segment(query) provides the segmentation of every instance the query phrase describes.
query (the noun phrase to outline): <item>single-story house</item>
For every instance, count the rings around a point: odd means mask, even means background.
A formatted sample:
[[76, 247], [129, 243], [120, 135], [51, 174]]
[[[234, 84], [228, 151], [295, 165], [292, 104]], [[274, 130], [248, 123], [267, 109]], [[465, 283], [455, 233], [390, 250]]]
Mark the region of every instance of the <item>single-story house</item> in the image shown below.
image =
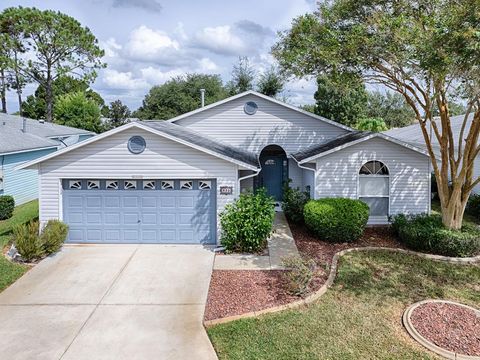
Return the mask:
[[36, 120], [24, 118], [19, 116], [0, 113], [0, 195], [9, 195], [13, 196], [17, 205], [33, 200], [38, 198], [38, 172], [34, 169], [15, 170], [15, 167], [24, 163], [56, 151], [61, 148], [71, 145], [91, 137], [96, 134], [83, 130]]
[[[417, 123], [412, 125], [400, 128], [395, 128], [384, 132], [385, 135], [392, 137], [410, 144], [416, 147], [421, 148], [426, 150], [425, 140], [419, 124]], [[459, 115], [450, 117], [451, 128], [455, 144], [457, 147], [459, 143], [458, 142], [461, 130], [466, 115]], [[432, 146], [438, 161], [441, 159], [440, 146], [429, 122], [428, 129], [432, 142]], [[474, 163], [474, 167], [473, 176], [474, 180], [480, 176], [480, 156], [477, 156]], [[464, 137], [466, 138], [470, 128], [471, 122], [473, 118], [473, 114], [470, 114], [467, 119], [466, 125], [464, 131]], [[480, 184], [474, 187], [473, 192], [480, 193]], [[433, 173], [433, 168], [430, 169]]]
[[430, 210], [430, 183], [429, 158], [425, 151], [407, 143], [382, 134], [358, 131], [256, 92], [248, 91], [166, 121], [142, 121], [132, 122], [25, 164], [21, 168], [38, 169], [40, 181], [40, 219], [43, 224], [50, 219], [60, 219], [70, 226], [68, 242], [85, 243], [192, 243], [215, 244], [219, 242], [219, 216], [227, 204], [233, 202], [242, 192], [261, 187], [281, 203], [284, 182], [290, 178], [293, 186], [309, 191], [312, 198], [333, 197], [360, 198], [370, 205], [370, 224], [388, 223], [388, 215], [403, 213], [424, 213]]

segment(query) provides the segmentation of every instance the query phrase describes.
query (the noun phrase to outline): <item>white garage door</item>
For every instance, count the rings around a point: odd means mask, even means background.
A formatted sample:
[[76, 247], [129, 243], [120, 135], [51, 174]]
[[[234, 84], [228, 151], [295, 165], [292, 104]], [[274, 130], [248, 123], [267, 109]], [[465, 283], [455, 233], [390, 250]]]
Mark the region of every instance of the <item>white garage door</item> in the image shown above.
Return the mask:
[[214, 179], [196, 180], [170, 180], [166, 179], [140, 180], [64, 179], [63, 184], [63, 219], [69, 226], [69, 234], [67, 242], [80, 243], [161, 243], [214, 244], [216, 239], [216, 183]]

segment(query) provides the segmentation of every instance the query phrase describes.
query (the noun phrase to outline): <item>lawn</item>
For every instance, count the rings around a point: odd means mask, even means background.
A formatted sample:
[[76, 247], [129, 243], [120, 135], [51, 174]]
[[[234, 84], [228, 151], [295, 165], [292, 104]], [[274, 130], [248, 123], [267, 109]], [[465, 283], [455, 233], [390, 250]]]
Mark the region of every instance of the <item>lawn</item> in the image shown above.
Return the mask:
[[220, 359], [399, 359], [430, 359], [436, 357], [412, 341], [401, 326], [401, 314], [408, 304], [427, 298], [439, 298], [455, 300], [480, 308], [480, 267], [455, 265], [420, 259], [416, 256], [381, 252], [360, 252], [346, 255], [341, 259], [337, 278], [333, 287], [318, 301], [306, 308], [291, 310], [250, 319], [241, 320], [216, 326], [207, 330]]
[[[15, 225], [22, 224], [37, 218], [38, 216], [38, 201], [37, 200], [24, 204], [23, 204], [15, 208], [12, 218], [6, 220], [0, 221], [0, 249], [3, 249], [4, 247], [9, 241], [11, 233]], [[28, 269], [27, 266], [13, 263], [9, 261], [2, 256], [0, 256], [0, 292], [19, 278]]]

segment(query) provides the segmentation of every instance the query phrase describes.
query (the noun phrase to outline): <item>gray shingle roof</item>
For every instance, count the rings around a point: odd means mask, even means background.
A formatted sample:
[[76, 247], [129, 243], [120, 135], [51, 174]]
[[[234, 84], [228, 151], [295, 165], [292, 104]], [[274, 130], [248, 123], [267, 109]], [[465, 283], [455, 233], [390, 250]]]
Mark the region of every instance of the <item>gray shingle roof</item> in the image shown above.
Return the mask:
[[26, 132], [22, 132], [23, 124], [23, 118], [19, 116], [0, 113], [0, 154], [15, 152], [48, 147], [58, 146], [59, 142], [49, 139], [54, 138], [65, 137], [84, 134], [93, 134], [92, 132], [84, 130], [46, 122], [42, 123], [36, 120], [26, 118]]
[[293, 157], [298, 161], [302, 161], [311, 157], [333, 149], [351, 142], [356, 141], [371, 135], [373, 133], [366, 131], [357, 131], [349, 133], [340, 136], [329, 141], [314, 145], [308, 148], [293, 154]]
[[240, 149], [216, 140], [187, 128], [176, 124], [164, 121], [139, 121], [139, 123], [173, 136], [177, 138], [217, 153], [253, 166], [259, 167], [257, 156], [253, 153]]

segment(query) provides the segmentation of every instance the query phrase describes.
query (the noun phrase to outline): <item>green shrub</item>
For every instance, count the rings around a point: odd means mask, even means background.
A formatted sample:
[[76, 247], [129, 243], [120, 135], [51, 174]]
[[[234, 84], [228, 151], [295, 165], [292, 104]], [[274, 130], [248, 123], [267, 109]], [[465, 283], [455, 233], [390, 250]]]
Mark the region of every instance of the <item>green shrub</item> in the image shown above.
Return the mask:
[[392, 226], [400, 241], [412, 250], [447, 256], [458, 257], [466, 257], [473, 256], [480, 253], [480, 230], [476, 227], [469, 225], [465, 225], [459, 230], [453, 230], [446, 228], [443, 224], [440, 216], [423, 214], [414, 216], [398, 215], [393, 218]]
[[325, 198], [317, 200], [311, 200], [304, 206], [304, 217], [306, 226], [321, 240], [332, 242], [351, 242], [357, 240], [363, 233], [369, 217], [369, 209], [368, 205], [359, 200], [343, 198]]
[[222, 229], [221, 242], [228, 252], [256, 252], [262, 249], [266, 246], [267, 238], [271, 234], [275, 215], [273, 198], [269, 197], [264, 189], [260, 189], [254, 194], [241, 194], [239, 198], [233, 203], [226, 206], [220, 217], [221, 229]]
[[477, 219], [480, 219], [480, 195], [478, 194], [471, 194], [468, 200], [466, 208], [466, 212], [473, 216]]
[[40, 240], [42, 244], [44, 251], [48, 255], [58, 252], [66, 239], [68, 232], [68, 225], [58, 220], [49, 220], [43, 230], [40, 236]]
[[9, 195], [1, 195], [0, 198], [0, 220], [4, 220], [8, 219], [12, 217], [15, 205], [15, 202], [13, 197]]
[[303, 192], [298, 188], [291, 188], [289, 185], [292, 179], [289, 179], [289, 182], [285, 184], [283, 194], [282, 209], [284, 213], [288, 220], [294, 223], [303, 223], [304, 220], [303, 215], [303, 210], [305, 205], [308, 201], [310, 197], [308, 192]]
[[314, 259], [304, 259], [297, 255], [283, 258], [282, 263], [288, 271], [284, 272], [284, 277], [287, 282], [287, 291], [293, 295], [298, 296], [304, 295], [308, 290], [313, 278], [317, 271], [317, 265]]
[[39, 237], [39, 225], [38, 221], [33, 221], [26, 224], [17, 225], [13, 230], [13, 241], [17, 250], [21, 256], [24, 261], [29, 262], [33, 260], [39, 259], [44, 256], [45, 253], [43, 248], [42, 243]]

